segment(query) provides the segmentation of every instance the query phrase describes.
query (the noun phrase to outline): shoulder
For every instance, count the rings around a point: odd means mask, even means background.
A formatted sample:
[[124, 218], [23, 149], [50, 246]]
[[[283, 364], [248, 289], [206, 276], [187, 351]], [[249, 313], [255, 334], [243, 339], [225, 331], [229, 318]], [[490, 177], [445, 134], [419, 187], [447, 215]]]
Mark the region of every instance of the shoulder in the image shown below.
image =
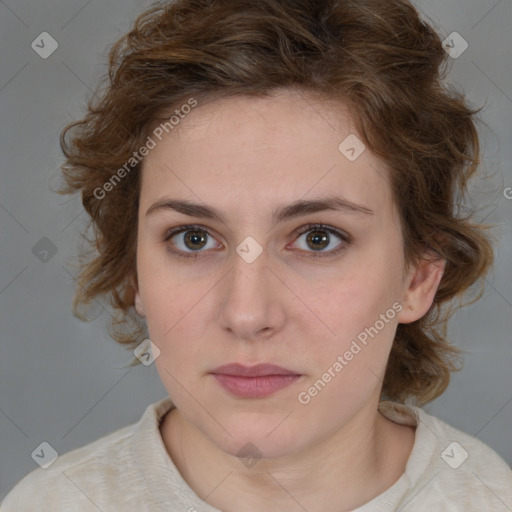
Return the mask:
[[433, 449], [424, 480], [429, 480], [428, 488], [430, 497], [429, 505], [443, 507], [447, 500], [457, 504], [460, 510], [479, 510], [507, 511], [512, 508], [512, 469], [492, 448], [477, 438], [450, 425], [435, 416], [431, 415], [420, 409], [416, 409], [419, 421], [434, 435], [430, 437]]
[[106, 474], [114, 481], [119, 475], [119, 468], [130, 469], [130, 439], [136, 424], [120, 429], [89, 444], [58, 456], [56, 460], [46, 469], [38, 468], [26, 475], [7, 495], [1, 505], [1, 512], [15, 511], [19, 512], [39, 510], [42, 504], [49, 510], [89, 510], [85, 508], [80, 508], [81, 504], [91, 507], [91, 501], [84, 487], [104, 486]]
[[512, 471], [508, 464], [489, 446], [475, 437], [452, 426], [435, 416], [418, 407], [386, 401], [379, 404], [379, 410], [388, 418], [400, 424], [416, 426], [414, 446], [407, 462], [405, 473], [400, 480], [390, 491], [399, 501], [404, 511], [420, 512], [434, 510], [446, 511], [487, 510], [510, 512], [512, 508]]
[[[25, 512], [37, 510], [51, 510], [55, 512], [80, 512], [92, 510], [116, 510], [126, 504], [134, 505], [137, 510], [147, 510], [149, 500], [145, 501], [144, 480], [139, 465], [140, 452], [154, 450], [160, 419], [173, 404], [167, 399], [148, 405], [138, 422], [119, 429], [84, 446], [59, 455], [46, 469], [38, 468], [32, 471], [19, 481], [15, 487], [7, 494], [0, 506], [0, 512]], [[152, 454], [147, 455], [151, 461]]]
[[[136, 510], [140, 511], [153, 510], [154, 500], [148, 488], [146, 480], [147, 475], [153, 476], [155, 457], [163, 459], [162, 467], [167, 463], [165, 448], [159, 434], [159, 424], [162, 417], [174, 406], [168, 397], [148, 406], [138, 422], [122, 428], [87, 445], [60, 455], [47, 469], [39, 468], [26, 475], [6, 496], [0, 507], [1, 512], [31, 512], [35, 510], [52, 510], [52, 512], [82, 512], [92, 510]], [[141, 460], [145, 464], [143, 469]]]
[[489, 466], [506, 475], [512, 471], [510, 467], [492, 448], [477, 438], [448, 424], [439, 418], [429, 414], [422, 410], [419, 410], [419, 419], [429, 427], [440, 442], [448, 443], [442, 453], [443, 460], [452, 458], [457, 459], [449, 464], [449, 467], [461, 465], [467, 460], [476, 468], [481, 465]]

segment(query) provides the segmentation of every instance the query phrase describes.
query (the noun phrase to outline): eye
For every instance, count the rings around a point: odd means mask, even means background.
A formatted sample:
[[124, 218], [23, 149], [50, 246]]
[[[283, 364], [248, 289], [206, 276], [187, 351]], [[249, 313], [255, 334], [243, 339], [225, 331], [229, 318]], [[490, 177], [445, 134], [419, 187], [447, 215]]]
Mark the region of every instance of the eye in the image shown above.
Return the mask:
[[[194, 259], [200, 257], [205, 251], [201, 249], [212, 249], [216, 248], [215, 240], [208, 230], [208, 229], [198, 225], [187, 225], [174, 228], [166, 232], [164, 242], [168, 242], [167, 247], [170, 252], [178, 257], [185, 259]], [[308, 256], [317, 257], [325, 257], [334, 256], [347, 247], [352, 241], [351, 236], [335, 228], [321, 224], [311, 224], [303, 227], [299, 234], [298, 241], [304, 235], [309, 234], [305, 239], [306, 247], [301, 249], [302, 252], [308, 253]], [[332, 244], [332, 236], [336, 237], [339, 241], [335, 247], [327, 251], [323, 250]]]
[[[329, 257], [337, 254], [351, 243], [352, 239], [349, 235], [332, 227], [321, 224], [311, 224], [303, 228], [299, 233], [299, 238], [306, 234], [308, 235], [305, 239], [306, 248], [304, 250], [309, 253], [313, 257]], [[332, 243], [332, 235], [339, 239], [339, 243], [327, 251], [323, 250], [333, 244]], [[312, 252], [307, 248], [312, 249]]]
[[[186, 226], [182, 226], [169, 230], [164, 237], [164, 242], [168, 242], [175, 238], [177, 240], [168, 245], [168, 250], [179, 257], [186, 258], [195, 258], [199, 257], [202, 249], [210, 249], [215, 248], [215, 243], [208, 245], [208, 241], [213, 243], [214, 239], [206, 228], [196, 225], [188, 225]], [[177, 250], [172, 249], [171, 246], [179, 248]]]

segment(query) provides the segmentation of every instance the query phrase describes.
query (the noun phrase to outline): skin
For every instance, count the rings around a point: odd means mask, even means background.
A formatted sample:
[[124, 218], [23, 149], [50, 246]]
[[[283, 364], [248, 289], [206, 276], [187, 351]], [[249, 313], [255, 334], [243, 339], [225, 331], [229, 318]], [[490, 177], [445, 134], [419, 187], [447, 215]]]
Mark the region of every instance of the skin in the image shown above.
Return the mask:
[[[266, 98], [233, 97], [199, 105], [144, 158], [138, 224], [136, 310], [146, 318], [151, 340], [162, 351], [154, 364], [176, 408], [167, 414], [161, 426], [162, 440], [179, 471], [198, 496], [224, 512], [333, 511], [352, 510], [384, 492], [400, 478], [414, 443], [415, 428], [396, 424], [377, 411], [385, 368], [397, 325], [414, 321], [429, 311], [446, 262], [427, 257], [415, 268], [405, 268], [402, 234], [384, 163], [367, 149], [352, 163], [337, 149], [341, 141], [356, 131], [345, 105], [315, 98], [308, 94], [282, 90]], [[247, 366], [269, 361], [303, 375], [297, 382], [265, 398], [238, 398], [225, 391], [209, 372], [220, 365], [236, 361]], [[404, 307], [306, 406], [298, 401], [297, 394], [313, 385], [349, 347], [358, 334], [374, 323], [397, 301]], [[273, 208], [301, 199], [323, 198], [335, 194], [374, 211], [371, 215], [341, 211], [321, 211], [270, 226]], [[191, 217], [167, 208], [145, 215], [153, 203], [170, 197], [205, 203], [223, 212], [227, 222]], [[308, 223], [322, 223], [352, 236], [350, 245], [331, 234], [320, 252], [307, 236], [318, 232], [317, 228], [298, 234]], [[210, 231], [206, 243], [195, 245], [182, 233], [165, 242], [168, 229], [195, 223]], [[250, 235], [264, 250], [254, 262], [248, 264], [235, 250]], [[256, 446], [262, 457], [249, 467], [236, 455], [247, 442]], [[170, 247], [187, 254], [202, 252], [198, 259], [183, 260], [169, 252]], [[342, 244], [340, 253], [328, 256]], [[327, 257], [313, 257], [322, 251]]]

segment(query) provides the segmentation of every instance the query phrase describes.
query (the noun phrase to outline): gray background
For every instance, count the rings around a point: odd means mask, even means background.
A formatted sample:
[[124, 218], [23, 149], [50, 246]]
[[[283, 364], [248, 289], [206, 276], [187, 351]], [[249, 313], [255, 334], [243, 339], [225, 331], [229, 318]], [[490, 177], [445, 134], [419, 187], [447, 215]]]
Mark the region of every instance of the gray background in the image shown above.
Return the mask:
[[[87, 218], [78, 199], [53, 194], [62, 160], [58, 143], [59, 132], [66, 123], [81, 116], [86, 101], [105, 70], [107, 47], [130, 26], [132, 19], [150, 3], [132, 0], [46, 0], [42, 1], [0, 0], [0, 149], [1, 173], [0, 202], [0, 318], [0, 500], [25, 474], [38, 467], [30, 455], [41, 442], [48, 441], [60, 454], [84, 445], [139, 419], [148, 405], [167, 396], [153, 366], [126, 367], [132, 355], [109, 338], [105, 327], [109, 316], [100, 303], [95, 304], [97, 319], [84, 324], [71, 315], [74, 269], [69, 266], [81, 246], [79, 234]], [[450, 387], [440, 398], [424, 407], [426, 411], [487, 443], [512, 465], [512, 337], [512, 199], [506, 199], [504, 191], [512, 185], [512, 64], [510, 54], [512, 46], [512, 0], [422, 0], [414, 3], [435, 26], [443, 39], [456, 30], [470, 46], [458, 59], [453, 59], [448, 81], [465, 91], [472, 105], [486, 105], [481, 117], [488, 126], [481, 125], [486, 178], [475, 181], [473, 203], [481, 206], [477, 218], [497, 225], [496, 264], [486, 281], [486, 293], [480, 301], [456, 314], [448, 331], [452, 339], [467, 352], [463, 371], [454, 375]], [[42, 59], [30, 46], [40, 33], [48, 31], [60, 46], [48, 59]], [[45, 263], [33, 248], [46, 236], [58, 251]]]

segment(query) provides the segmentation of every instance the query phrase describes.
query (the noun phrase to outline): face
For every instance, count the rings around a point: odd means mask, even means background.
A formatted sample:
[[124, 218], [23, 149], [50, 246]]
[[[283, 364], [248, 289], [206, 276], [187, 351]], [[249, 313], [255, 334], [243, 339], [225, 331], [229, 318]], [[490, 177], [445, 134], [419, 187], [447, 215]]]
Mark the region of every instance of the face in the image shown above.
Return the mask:
[[[306, 448], [326, 438], [377, 402], [397, 323], [415, 320], [430, 303], [416, 304], [416, 317], [403, 305], [411, 293], [413, 274], [405, 271], [401, 230], [384, 165], [367, 148], [359, 155], [339, 143], [357, 132], [343, 103], [329, 103], [285, 90], [263, 99], [236, 97], [197, 106], [149, 152], [143, 165], [138, 228], [136, 309], [146, 319], [152, 342], [161, 350], [155, 363], [161, 379], [183, 419], [227, 453], [235, 454], [249, 441], [267, 457], [282, 456]], [[288, 371], [264, 368], [259, 377], [235, 376], [217, 368], [233, 362], [248, 368], [261, 364], [276, 365]], [[204, 210], [181, 207], [171, 201], [198, 203]], [[331, 209], [316, 203], [331, 200]], [[214, 209], [221, 218], [213, 217], [208, 211]]]

